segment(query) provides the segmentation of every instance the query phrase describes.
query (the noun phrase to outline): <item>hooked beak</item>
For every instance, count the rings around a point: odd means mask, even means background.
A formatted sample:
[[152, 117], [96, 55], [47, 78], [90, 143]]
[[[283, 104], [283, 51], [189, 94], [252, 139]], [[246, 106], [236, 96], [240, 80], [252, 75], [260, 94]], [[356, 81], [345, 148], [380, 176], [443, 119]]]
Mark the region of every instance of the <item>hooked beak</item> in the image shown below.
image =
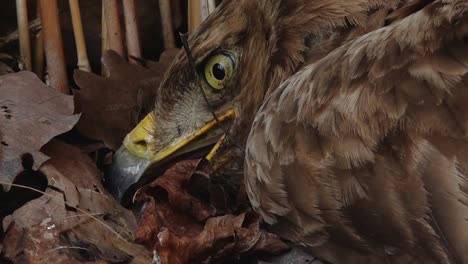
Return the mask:
[[183, 135], [173, 140], [168, 146], [155, 150], [158, 139], [154, 137], [153, 128], [158, 125], [153, 113], [148, 114], [124, 139], [123, 144], [114, 155], [113, 162], [106, 180], [107, 187], [114, 197], [121, 201], [124, 196], [131, 187], [137, 184], [150, 169], [153, 172], [169, 161], [184, 154], [215, 144], [214, 146], [206, 157], [208, 160], [212, 159], [224, 138], [224, 130], [221, 123], [235, 118], [235, 110], [228, 110], [216, 119], [209, 122], [193, 133], [189, 135]]

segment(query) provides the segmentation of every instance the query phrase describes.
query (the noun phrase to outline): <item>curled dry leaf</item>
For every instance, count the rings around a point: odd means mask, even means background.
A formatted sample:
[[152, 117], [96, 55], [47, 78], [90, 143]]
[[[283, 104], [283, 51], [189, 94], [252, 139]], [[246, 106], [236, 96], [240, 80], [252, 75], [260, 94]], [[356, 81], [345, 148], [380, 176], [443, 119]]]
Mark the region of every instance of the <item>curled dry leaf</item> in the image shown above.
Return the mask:
[[[119, 263], [123, 262], [140, 263], [150, 263], [151, 259], [148, 251], [143, 247], [133, 243], [136, 221], [132, 213], [118, 204], [112, 197], [105, 192], [99, 180], [101, 176], [88, 156], [82, 153], [75, 147], [56, 141], [51, 141], [45, 148], [51, 159], [41, 166], [40, 171], [48, 177], [49, 185], [45, 195], [28, 203], [14, 212], [4, 223], [4, 228], [6, 232], [3, 251], [3, 255], [15, 263], [56, 263], [60, 261], [64, 263]], [[73, 159], [59, 157], [63, 153], [73, 153]]]
[[136, 197], [138, 201], [146, 201], [136, 236], [137, 241], [155, 251], [158, 259], [163, 263], [217, 263], [223, 260], [235, 258], [245, 254], [260, 253], [278, 254], [287, 250], [288, 246], [276, 236], [259, 228], [260, 219], [256, 214], [249, 212], [241, 213], [237, 216], [233, 215], [218, 216], [219, 210], [215, 208], [213, 198], [219, 199], [218, 195], [210, 196], [211, 184], [209, 180], [203, 182], [203, 177], [208, 177], [212, 172], [202, 160], [187, 160], [176, 163], [152, 183], [139, 190]]
[[[54, 137], [72, 129], [79, 119], [79, 115], [73, 115], [74, 106], [72, 96], [64, 95], [53, 89], [49, 88], [44, 84], [32, 72], [20, 72], [11, 74], [0, 76], [0, 131], [2, 131], [2, 137], [1, 141], [2, 149], [2, 158], [0, 161], [0, 180], [7, 183], [12, 183], [17, 175], [23, 170], [22, 160], [21, 156], [27, 152], [31, 155], [34, 161], [32, 165], [33, 169], [38, 169], [40, 165], [49, 158], [39, 151], [41, 147]], [[3, 186], [4, 190], [9, 190], [10, 186]]]
[[[78, 70], [74, 73], [74, 78], [80, 90], [75, 91], [76, 96], [75, 101], [78, 111], [82, 112], [82, 117], [77, 126], [78, 130], [84, 135], [92, 139], [101, 140], [111, 149], [117, 149], [125, 136], [151, 108], [154, 101], [156, 89], [159, 85], [162, 75], [171, 62], [178, 50], [168, 50], [161, 55], [160, 62], [146, 62], [146, 67], [138, 65], [131, 64], [126, 61], [115, 52], [110, 50], [103, 55], [102, 62], [111, 74], [108, 79], [95, 74]], [[147, 109], [141, 107], [149, 106]]]

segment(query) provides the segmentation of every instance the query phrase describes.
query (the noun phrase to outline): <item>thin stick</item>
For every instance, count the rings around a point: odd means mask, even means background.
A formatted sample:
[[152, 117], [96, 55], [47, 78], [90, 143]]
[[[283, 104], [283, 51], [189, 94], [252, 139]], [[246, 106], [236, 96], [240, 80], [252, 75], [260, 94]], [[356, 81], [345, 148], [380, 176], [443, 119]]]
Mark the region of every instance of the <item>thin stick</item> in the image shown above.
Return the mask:
[[27, 0], [16, 0], [17, 19], [19, 36], [20, 48], [20, 52], [22, 60], [24, 64], [24, 69], [32, 72], [31, 44], [30, 41], [29, 29], [28, 16], [27, 4]]
[[126, 39], [128, 58], [129, 61], [134, 64], [139, 64], [136, 60], [132, 59], [132, 55], [134, 57], [141, 58], [142, 54], [140, 40], [139, 36], [138, 27], [137, 17], [135, 5], [135, 0], [123, 0], [123, 9], [125, 21]]
[[124, 55], [124, 49], [122, 39], [122, 35], [117, 0], [103, 0], [105, 12], [107, 27], [107, 31], [109, 42], [109, 48], [115, 51], [123, 57]]
[[201, 5], [201, 1], [203, 0], [189, 0], [188, 3], [188, 19], [189, 35], [192, 35], [198, 28], [201, 24], [202, 22]]
[[171, 48], [175, 48], [175, 42], [173, 26], [172, 15], [171, 1], [169, 0], [159, 0], [161, 19], [162, 28], [163, 32], [164, 46], [166, 50]]
[[83, 31], [83, 27], [81, 17], [79, 4], [79, 0], [69, 0], [71, 14], [76, 47], [77, 51], [78, 67], [81, 70], [89, 72], [91, 71], [91, 69], [87, 54], [87, 50]]
[[[37, 33], [35, 38], [35, 42], [34, 63], [34, 71], [38, 77], [38, 78], [42, 80], [44, 76], [44, 41], [43, 32], [41, 28]], [[36, 13], [37, 11], [37, 17], [40, 22], [40, 6], [38, 3]]]
[[40, 0], [42, 23], [43, 27], [45, 50], [48, 71], [50, 83], [52, 87], [66, 94], [69, 94], [68, 78], [67, 76], [65, 58], [58, 14], [57, 0]]
[[[101, 24], [102, 28], [101, 29], [101, 54], [103, 55], [109, 48], [109, 42], [108, 35], [107, 22], [105, 8], [105, 4], [103, 0], [102, 2], [102, 7]], [[109, 77], [109, 73], [104, 64], [101, 64], [101, 75], [105, 77]]]

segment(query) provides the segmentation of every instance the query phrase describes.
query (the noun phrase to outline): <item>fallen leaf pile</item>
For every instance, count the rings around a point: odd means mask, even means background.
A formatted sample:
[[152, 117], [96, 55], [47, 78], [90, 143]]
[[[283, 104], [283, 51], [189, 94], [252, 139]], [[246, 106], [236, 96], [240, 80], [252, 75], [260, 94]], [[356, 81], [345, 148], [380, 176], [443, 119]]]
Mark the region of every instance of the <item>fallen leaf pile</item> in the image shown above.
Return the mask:
[[[214, 205], [212, 190], [217, 187], [211, 184], [208, 176], [210, 172], [203, 160], [190, 160], [177, 163], [153, 182], [139, 190], [137, 194], [137, 201], [147, 201], [140, 226], [137, 231], [137, 241], [153, 249], [162, 263], [223, 263], [227, 260], [238, 259], [245, 253], [264, 253], [277, 254], [288, 250], [288, 246], [276, 236], [260, 229], [260, 218], [253, 212], [243, 212], [237, 215], [219, 215], [218, 210]], [[198, 184], [194, 181], [203, 181], [204, 184]], [[198, 188], [189, 188], [192, 186], [198, 186]]]
[[74, 115], [73, 97], [64, 95], [44, 85], [33, 73], [22, 72], [0, 76], [0, 107], [2, 112], [0, 119], [1, 148], [0, 177], [3, 189], [0, 202], [3, 236], [1, 261], [11, 261], [15, 263], [117, 263], [125, 261], [135, 263], [151, 263], [150, 253], [143, 247], [133, 242], [137, 224], [135, 216], [128, 210], [119, 205], [103, 188], [101, 182], [102, 175], [91, 158], [76, 147], [56, 140], [51, 139], [70, 130], [78, 121], [80, 115]]
[[[119, 205], [104, 189], [99, 180], [101, 174], [88, 156], [72, 146], [59, 141], [51, 141], [43, 150], [52, 158], [39, 169], [48, 178], [48, 187], [44, 195], [26, 204], [4, 219], [3, 227], [6, 231], [3, 252], [6, 257], [16, 263], [57, 263], [58, 261], [66, 263], [80, 262], [97, 263], [104, 261], [115, 263], [132, 261], [132, 263], [151, 263], [151, 257], [148, 251], [133, 242], [136, 220], [132, 213]], [[62, 153], [73, 155], [73, 159], [62, 158]]]

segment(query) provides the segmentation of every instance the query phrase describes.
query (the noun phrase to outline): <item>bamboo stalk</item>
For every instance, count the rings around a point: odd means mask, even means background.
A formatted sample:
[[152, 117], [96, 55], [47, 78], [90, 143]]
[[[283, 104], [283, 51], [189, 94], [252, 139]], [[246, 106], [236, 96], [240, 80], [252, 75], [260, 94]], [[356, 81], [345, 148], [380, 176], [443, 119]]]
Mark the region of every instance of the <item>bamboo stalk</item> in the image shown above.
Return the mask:
[[89, 72], [91, 71], [91, 69], [87, 54], [87, 50], [83, 31], [83, 27], [81, 17], [79, 4], [79, 0], [69, 0], [71, 14], [76, 47], [77, 51], [78, 69]]
[[123, 9], [125, 21], [126, 39], [128, 58], [129, 62], [136, 64], [139, 62], [131, 58], [132, 56], [137, 58], [141, 58], [142, 56], [140, 41], [139, 37], [137, 17], [135, 5], [135, 0], [123, 0]]
[[202, 22], [201, 5], [201, 1], [203, 0], [188, 0], [188, 20], [189, 35], [193, 34], [198, 28], [201, 24]]
[[164, 45], [165, 49], [176, 48], [175, 43], [173, 26], [172, 15], [171, 4], [170, 0], [159, 0], [160, 11], [161, 17], [161, 21], [163, 33]]
[[27, 4], [27, 0], [16, 0], [17, 21], [18, 25], [19, 38], [20, 48], [20, 52], [24, 66], [24, 70], [32, 71], [31, 45], [30, 40], [29, 30], [28, 15]]
[[215, 0], [207, 0], [208, 6], [208, 11], [210, 15], [214, 10], [216, 7], [216, 5]]
[[207, 18], [210, 12], [209, 9], [209, 5], [208, 0], [201, 0], [200, 2], [200, 6], [201, 22], [202, 22]]
[[123, 57], [124, 55], [124, 49], [122, 39], [122, 35], [117, 0], [103, 0], [104, 6], [104, 11], [106, 19], [108, 39], [109, 43], [109, 48], [115, 51]]
[[34, 65], [34, 71], [38, 78], [42, 80], [44, 76], [43, 77], [44, 71], [44, 39], [42, 30], [36, 35], [35, 42]]
[[52, 87], [66, 94], [69, 94], [69, 89], [66, 68], [65, 58], [58, 14], [57, 0], [39, 0], [40, 6], [44, 37], [45, 51], [48, 71], [50, 83]]
[[[38, 78], [42, 80], [44, 76], [43, 77], [44, 71], [44, 35], [42, 29], [37, 32], [35, 39], [35, 43], [34, 62], [34, 68], [33, 66], [34, 71], [38, 77]], [[37, 4], [37, 17], [40, 21], [40, 6], [41, 5]]]
[[[107, 21], [105, 13], [105, 4], [103, 0], [102, 2], [102, 6], [101, 27], [102, 25], [101, 32], [101, 54], [103, 55], [105, 51], [109, 49], [108, 31], [107, 28]], [[106, 68], [104, 64], [101, 64], [101, 75], [107, 77], [109, 76], [109, 73]]]

